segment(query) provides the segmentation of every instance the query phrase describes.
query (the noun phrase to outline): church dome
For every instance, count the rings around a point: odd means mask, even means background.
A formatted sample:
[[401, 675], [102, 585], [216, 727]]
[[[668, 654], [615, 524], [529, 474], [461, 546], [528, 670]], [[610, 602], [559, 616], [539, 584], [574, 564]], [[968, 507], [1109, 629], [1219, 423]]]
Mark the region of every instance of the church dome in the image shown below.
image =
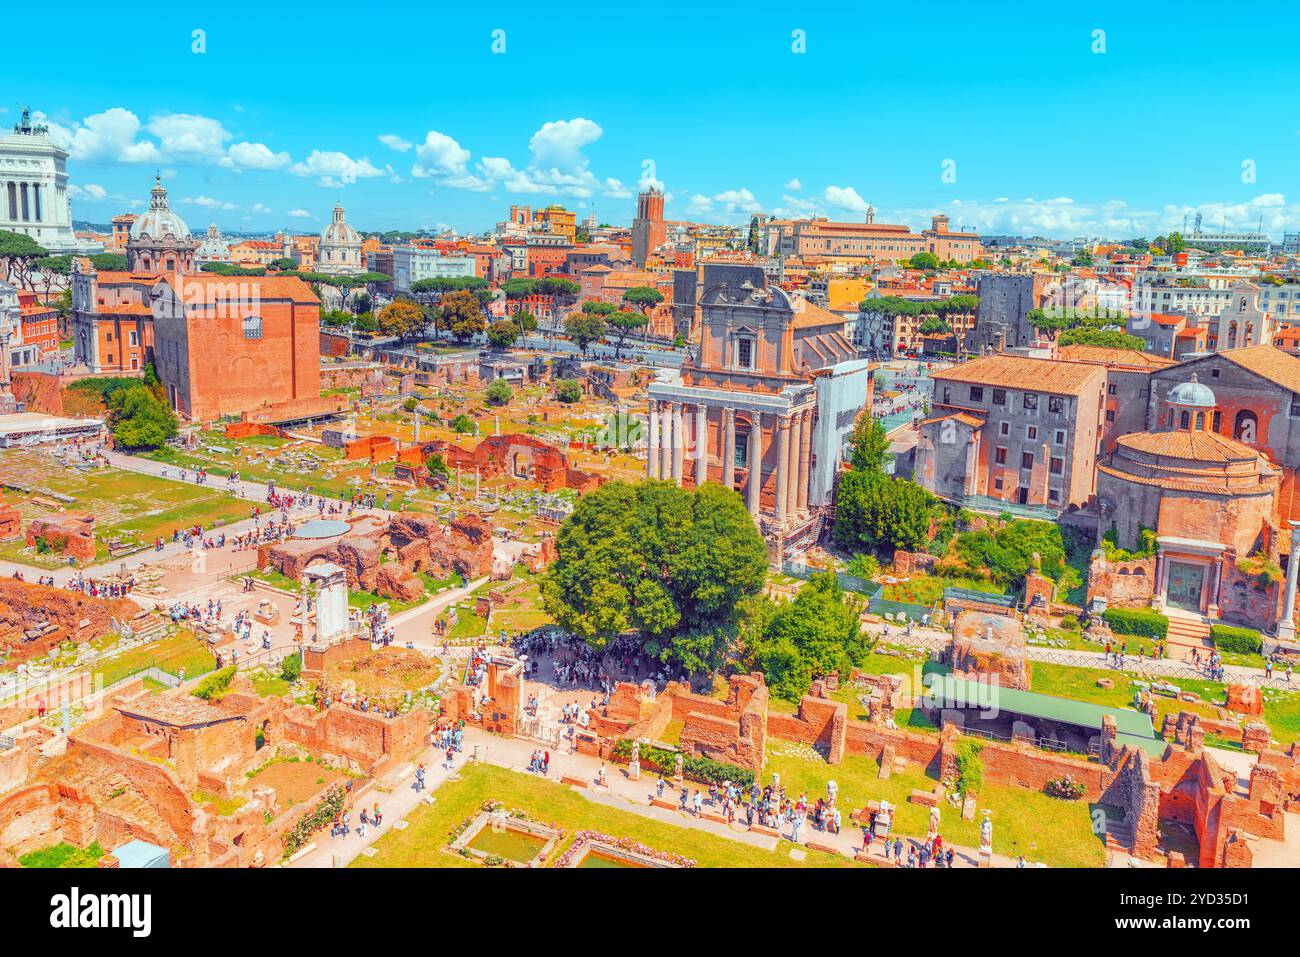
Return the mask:
[[344, 209], [340, 203], [334, 208], [332, 221], [326, 227], [321, 236], [321, 243], [333, 245], [359, 245], [362, 241], [359, 233], [346, 221]]
[[143, 238], [157, 241], [169, 238], [181, 240], [192, 238], [189, 229], [182, 218], [171, 210], [168, 202], [166, 189], [157, 177], [155, 186], [151, 192], [151, 200], [149, 209], [136, 219], [131, 228], [131, 236], [138, 239]]
[[1168, 394], [1167, 401], [1172, 404], [1200, 408], [1213, 408], [1217, 405], [1213, 390], [1197, 381], [1197, 377], [1194, 373], [1190, 381], [1178, 384]]

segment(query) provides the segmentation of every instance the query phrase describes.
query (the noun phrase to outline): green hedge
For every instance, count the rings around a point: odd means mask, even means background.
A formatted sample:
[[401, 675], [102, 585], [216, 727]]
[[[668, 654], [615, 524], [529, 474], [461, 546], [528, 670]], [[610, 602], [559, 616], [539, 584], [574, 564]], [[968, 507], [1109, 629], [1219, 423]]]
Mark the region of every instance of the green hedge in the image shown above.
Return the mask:
[[1218, 651], [1242, 654], [1259, 654], [1262, 650], [1262, 639], [1259, 631], [1250, 628], [1218, 624], [1211, 626], [1210, 634], [1215, 646]]
[[1156, 639], [1163, 639], [1167, 636], [1169, 620], [1167, 616], [1153, 609], [1135, 608], [1111, 608], [1104, 611], [1103, 618], [1115, 634], [1131, 635]]
[[[755, 781], [754, 773], [741, 767], [701, 757], [690, 756], [682, 753], [683, 765], [683, 777], [700, 782], [720, 784], [728, 780], [742, 788], [749, 788]], [[669, 776], [675, 771], [677, 754], [680, 753], [643, 744], [640, 750], [640, 763]], [[614, 744], [613, 755], [625, 761], [630, 761], [633, 743], [632, 739], [620, 739]]]

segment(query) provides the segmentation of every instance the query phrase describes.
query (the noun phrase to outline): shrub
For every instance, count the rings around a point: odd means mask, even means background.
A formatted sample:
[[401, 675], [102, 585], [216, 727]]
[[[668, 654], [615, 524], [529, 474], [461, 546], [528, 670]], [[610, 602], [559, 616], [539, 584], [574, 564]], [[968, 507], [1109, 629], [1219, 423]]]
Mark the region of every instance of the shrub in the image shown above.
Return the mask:
[[513, 390], [510, 384], [505, 379], [497, 378], [486, 389], [485, 396], [488, 402], [493, 405], [503, 405], [509, 402], [513, 394]]
[[1065, 800], [1079, 800], [1086, 792], [1086, 787], [1082, 782], [1076, 781], [1067, 774], [1063, 777], [1049, 780], [1045, 786], [1045, 792], [1050, 796]]
[[1067, 631], [1078, 631], [1080, 628], [1080, 622], [1077, 616], [1071, 614], [1063, 615], [1060, 621], [1060, 629]]
[[1168, 617], [1154, 609], [1138, 608], [1108, 608], [1102, 617], [1115, 634], [1131, 635], [1156, 639], [1163, 639], [1167, 636], [1169, 621]]
[[562, 402], [568, 404], [574, 403], [580, 401], [582, 397], [582, 385], [577, 379], [562, 379], [557, 383], [556, 392], [557, 399]]
[[231, 684], [235, 676], [237, 669], [232, 665], [214, 673], [206, 677], [193, 692], [194, 696], [209, 701], [219, 701]]
[[285, 680], [292, 684], [297, 681], [301, 674], [302, 668], [302, 656], [300, 652], [285, 658], [282, 663], [281, 677]]
[[[755, 782], [754, 773], [741, 767], [705, 758], [682, 754], [683, 764], [683, 777], [699, 782], [721, 784], [725, 781], [729, 781], [743, 789], [749, 788]], [[679, 753], [643, 744], [640, 749], [640, 763], [664, 774], [673, 774]], [[613, 751], [614, 756], [626, 761], [630, 759], [633, 743], [631, 739], [619, 739], [615, 744]]]
[[1262, 639], [1259, 631], [1251, 628], [1219, 624], [1211, 625], [1210, 633], [1216, 649], [1221, 652], [1226, 652], [1240, 654], [1259, 654], [1262, 650]]
[[462, 413], [456, 416], [450, 423], [452, 430], [459, 434], [467, 434], [474, 433], [476, 429], [474, 421], [468, 416]]
[[326, 793], [319, 804], [301, 819], [295, 825], [283, 838], [286, 854], [292, 854], [304, 844], [314, 832], [333, 822], [335, 816], [343, 810], [346, 793], [341, 785], [335, 784]]
[[957, 790], [964, 794], [978, 794], [983, 785], [983, 769], [980, 753], [983, 748], [983, 742], [968, 738], [962, 738], [957, 741], [954, 747], [957, 776]]

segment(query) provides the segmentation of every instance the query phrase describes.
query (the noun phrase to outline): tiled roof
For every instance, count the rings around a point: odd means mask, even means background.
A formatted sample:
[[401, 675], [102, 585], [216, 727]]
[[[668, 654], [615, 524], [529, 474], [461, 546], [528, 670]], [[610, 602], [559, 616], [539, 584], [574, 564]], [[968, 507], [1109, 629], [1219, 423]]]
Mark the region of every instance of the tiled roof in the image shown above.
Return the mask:
[[1270, 344], [1224, 351], [1217, 354], [1244, 369], [1281, 386], [1293, 392], [1300, 393], [1300, 359], [1285, 352]]
[[985, 423], [985, 419], [979, 417], [972, 413], [966, 412], [954, 412], [936, 416], [925, 420], [918, 424], [923, 426], [951, 419], [974, 428], [982, 427]]
[[1104, 378], [1104, 372], [1094, 363], [1035, 358], [1005, 354], [996, 354], [975, 358], [961, 365], [932, 374], [932, 379], [936, 380], [1028, 390], [1064, 395], [1080, 394], [1100, 377]]
[[1110, 366], [1125, 366], [1150, 369], [1162, 368], [1177, 364], [1177, 360], [1143, 351], [1078, 344], [1073, 344], [1058, 348], [1058, 355], [1061, 360], [1084, 362], [1095, 362]]
[[[178, 291], [184, 296], [187, 290], [194, 290], [198, 287], [217, 287], [217, 293], [210, 298], [236, 299], [250, 298], [289, 300], [301, 303], [318, 304], [319, 300], [308, 284], [298, 277], [288, 276], [266, 276], [230, 277], [209, 273], [200, 273], [178, 277], [168, 276], [163, 280], [175, 286], [179, 283]], [[221, 289], [224, 285], [230, 289], [230, 296], [222, 296]]]
[[1236, 440], [1212, 431], [1169, 430], [1168, 431], [1131, 433], [1117, 438], [1117, 444], [1137, 452], [1193, 461], [1214, 462], [1247, 461], [1260, 458], [1262, 454], [1250, 446]]

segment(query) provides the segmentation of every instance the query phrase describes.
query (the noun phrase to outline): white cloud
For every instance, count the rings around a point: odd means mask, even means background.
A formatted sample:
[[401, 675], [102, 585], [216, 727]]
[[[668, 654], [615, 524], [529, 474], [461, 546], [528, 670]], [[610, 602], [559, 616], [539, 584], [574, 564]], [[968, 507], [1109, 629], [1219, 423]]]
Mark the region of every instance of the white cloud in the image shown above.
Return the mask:
[[233, 211], [241, 208], [234, 204], [203, 195], [192, 197], [186, 197], [180, 200], [181, 204], [193, 205], [212, 210]]
[[595, 121], [580, 117], [569, 120], [549, 121], [537, 130], [530, 139], [529, 148], [532, 155], [532, 166], [539, 168], [551, 167], [563, 171], [570, 172], [587, 169], [588, 160], [582, 151], [587, 146], [599, 139], [604, 131]]
[[67, 127], [53, 122], [38, 112], [35, 118], [49, 126], [51, 140], [67, 151], [73, 159], [88, 162], [102, 161], [132, 163], [155, 162], [163, 159], [154, 142], [136, 139], [143, 126], [135, 114], [121, 107], [113, 107], [101, 113], [89, 116]]
[[793, 178], [785, 184], [784, 189], [791, 191], [800, 191], [802, 188], [802, 184], [798, 178]]
[[106, 190], [102, 186], [95, 184], [87, 184], [83, 187], [73, 184], [68, 184], [68, 195], [74, 199], [83, 199], [92, 202], [98, 202], [104, 200], [108, 195]]
[[241, 142], [231, 146], [226, 156], [221, 159], [220, 165], [237, 170], [280, 170], [290, 165], [291, 159], [288, 152], [274, 152], [263, 143]]
[[299, 208], [289, 211], [287, 215], [292, 218], [311, 219], [315, 218], [310, 212], [304, 209]]
[[824, 201], [829, 205], [854, 212], [865, 213], [870, 204], [861, 198], [854, 188], [850, 187], [828, 186], [823, 194]]
[[152, 118], [147, 130], [159, 139], [162, 151], [168, 156], [184, 161], [220, 161], [225, 155], [225, 142], [232, 137], [218, 120], [199, 115], [187, 114], [172, 114]]
[[727, 213], [734, 213], [738, 212], [751, 213], [760, 211], [762, 207], [750, 190], [742, 188], [727, 190], [715, 195], [712, 200], [722, 205]]
[[385, 171], [377, 168], [366, 158], [354, 159], [343, 152], [312, 150], [305, 161], [301, 161], [290, 167], [290, 172], [302, 177], [315, 177], [321, 186], [334, 187], [355, 183], [359, 179], [376, 177], [385, 175]]
[[385, 146], [397, 152], [407, 152], [412, 148], [412, 144], [396, 134], [383, 134], [378, 136], [379, 142]]

